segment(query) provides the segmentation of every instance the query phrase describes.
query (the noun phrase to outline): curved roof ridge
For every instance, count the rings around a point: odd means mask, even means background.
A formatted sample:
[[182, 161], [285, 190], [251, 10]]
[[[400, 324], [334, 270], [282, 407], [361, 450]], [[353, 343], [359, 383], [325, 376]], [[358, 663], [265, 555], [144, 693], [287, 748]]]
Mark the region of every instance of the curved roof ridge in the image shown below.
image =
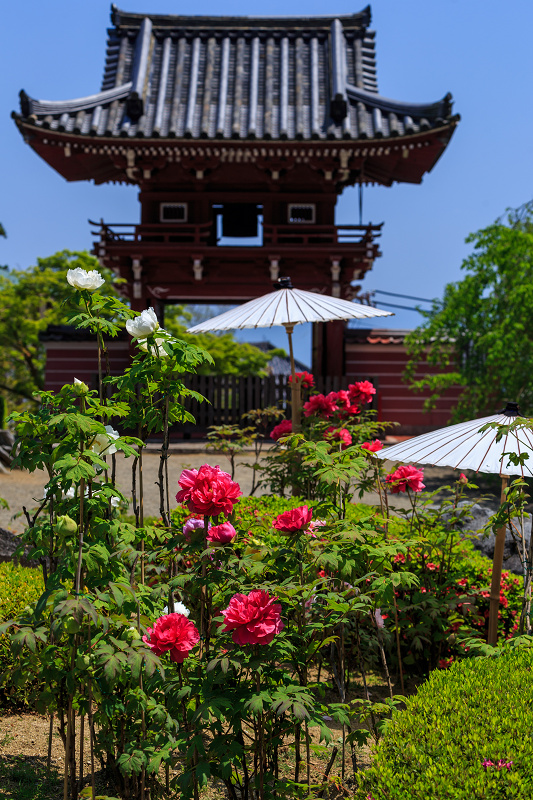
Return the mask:
[[23, 91], [20, 93], [22, 112], [24, 116], [29, 116], [32, 114], [49, 114], [72, 113], [93, 108], [97, 106], [106, 104], [116, 100], [124, 99], [130, 93], [132, 86], [132, 81], [117, 87], [84, 97], [67, 100], [54, 101], [34, 99], [29, 96]]
[[292, 22], [299, 27], [313, 26], [318, 24], [329, 27], [334, 19], [340, 19], [344, 25], [349, 27], [366, 28], [371, 24], [371, 8], [369, 4], [358, 13], [341, 15], [337, 14], [308, 16], [304, 17], [296, 15], [233, 16], [229, 15], [180, 15], [134, 12], [130, 12], [119, 9], [114, 2], [111, 6], [111, 23], [116, 26], [141, 24], [144, 18], [150, 18], [153, 24], [176, 24], [186, 22], [185, 26], [194, 27], [200, 27], [207, 24], [211, 27], [215, 24], [234, 28], [236, 24], [254, 27], [264, 25], [270, 27], [276, 24], [286, 25]]
[[375, 92], [366, 90], [346, 83], [346, 92], [349, 98], [371, 105], [377, 106], [383, 110], [405, 114], [412, 113], [429, 117], [440, 117], [449, 118], [451, 114], [452, 101], [452, 97], [451, 93], [447, 93], [443, 98], [435, 102], [429, 103], [411, 103], [403, 101], [399, 101], [385, 97]]

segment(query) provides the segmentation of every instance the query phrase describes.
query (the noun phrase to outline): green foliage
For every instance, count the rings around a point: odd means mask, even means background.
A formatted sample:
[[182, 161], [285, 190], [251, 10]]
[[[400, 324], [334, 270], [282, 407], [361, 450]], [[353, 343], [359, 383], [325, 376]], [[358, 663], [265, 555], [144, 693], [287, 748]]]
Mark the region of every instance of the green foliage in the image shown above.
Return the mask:
[[[523, 413], [530, 413], [533, 407], [533, 382], [529, 365], [533, 357], [533, 326], [529, 312], [533, 299], [533, 204], [528, 204], [521, 210], [509, 213], [506, 221], [499, 220], [485, 228], [470, 235], [466, 240], [475, 250], [461, 265], [467, 275], [460, 281], [446, 285], [443, 300], [435, 301], [431, 310], [423, 313], [427, 320], [407, 338], [411, 360], [407, 374], [414, 389], [430, 389], [431, 397], [426, 406], [431, 407], [447, 388], [455, 384], [464, 387], [455, 415], [456, 421], [492, 413], [507, 400], [520, 400]], [[428, 363], [438, 369], [415, 380], [414, 376], [420, 362], [425, 360], [426, 352]]]
[[[523, 649], [509, 647], [504, 649], [500, 657], [468, 659], [456, 664], [449, 671], [435, 671], [414, 697], [407, 700], [405, 710], [394, 712], [383, 738], [374, 751], [372, 767], [360, 775], [355, 800], [452, 800], [485, 800], [489, 798], [527, 798], [533, 794], [533, 744], [531, 739], [533, 692], [531, 677], [533, 666], [533, 650], [530, 639]], [[511, 766], [497, 768], [500, 760]], [[482, 766], [485, 760], [492, 762], [494, 766]]]
[[191, 334], [187, 333], [188, 322], [187, 314], [181, 306], [166, 307], [165, 314], [165, 328], [175, 337], [190, 344], [200, 347], [209, 352], [213, 360], [213, 365], [202, 365], [198, 370], [198, 374], [261, 375], [266, 374], [266, 368], [269, 361], [274, 355], [285, 355], [284, 351], [277, 349], [268, 352], [264, 352], [253, 345], [237, 341], [232, 333], [211, 333]]
[[88, 271], [97, 269], [108, 279], [99, 294], [110, 297], [117, 296], [112, 280], [113, 273], [100, 267], [97, 259], [85, 252], [73, 252], [64, 250], [44, 259], [38, 259], [36, 265], [26, 270], [12, 270], [6, 275], [0, 275], [0, 389], [6, 394], [11, 406], [20, 406], [21, 401], [27, 400], [34, 401], [33, 393], [44, 388], [45, 351], [38, 338], [48, 325], [65, 323], [67, 315], [62, 304], [72, 296], [72, 289], [66, 281], [67, 270], [80, 267]]
[[[0, 563], [0, 624], [22, 614], [25, 609], [35, 604], [42, 593], [44, 589], [41, 571], [33, 568], [25, 568], [10, 562]], [[27, 705], [30, 693], [27, 687], [0, 685], [0, 707], [5, 708], [13, 706], [18, 707]], [[13, 669], [15, 665], [15, 659], [11, 651], [8, 636], [0, 635], [0, 675]]]

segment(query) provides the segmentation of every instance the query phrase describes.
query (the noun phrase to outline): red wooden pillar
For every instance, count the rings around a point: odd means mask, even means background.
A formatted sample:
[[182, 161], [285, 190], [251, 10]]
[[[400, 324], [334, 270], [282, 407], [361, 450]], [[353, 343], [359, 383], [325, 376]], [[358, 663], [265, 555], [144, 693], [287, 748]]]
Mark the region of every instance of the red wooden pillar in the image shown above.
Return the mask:
[[324, 376], [343, 376], [345, 371], [344, 356], [344, 337], [345, 321], [334, 321], [326, 323], [314, 323], [313, 328], [313, 374]]

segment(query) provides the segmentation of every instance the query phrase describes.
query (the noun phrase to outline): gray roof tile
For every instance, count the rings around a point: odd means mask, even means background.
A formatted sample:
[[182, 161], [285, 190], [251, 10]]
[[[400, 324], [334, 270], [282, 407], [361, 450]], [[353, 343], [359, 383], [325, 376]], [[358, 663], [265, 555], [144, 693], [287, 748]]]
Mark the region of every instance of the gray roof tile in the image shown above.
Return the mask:
[[22, 117], [40, 127], [92, 136], [163, 137], [222, 139], [371, 139], [405, 135], [441, 126], [451, 120], [451, 95], [434, 104], [411, 104], [390, 100], [378, 95], [373, 31], [369, 31], [370, 8], [352, 16], [291, 18], [212, 17], [130, 14], [113, 7], [103, 78], [101, 91], [91, 97], [55, 102], [36, 100], [21, 92]]

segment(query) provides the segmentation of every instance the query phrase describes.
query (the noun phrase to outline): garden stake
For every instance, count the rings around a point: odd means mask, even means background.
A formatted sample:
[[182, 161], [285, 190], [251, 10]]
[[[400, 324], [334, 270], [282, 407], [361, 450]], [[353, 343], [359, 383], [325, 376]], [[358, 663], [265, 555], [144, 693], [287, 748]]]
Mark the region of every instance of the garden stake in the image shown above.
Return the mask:
[[[366, 675], [363, 664], [361, 649], [359, 627], [359, 615], [358, 612], [355, 616], [355, 625], [357, 649], [359, 666], [363, 683], [366, 701], [370, 703], [370, 696], [366, 679]], [[377, 726], [373, 712], [371, 710], [370, 715], [374, 732], [377, 737]]]
[[[92, 687], [90, 678], [89, 677], [88, 686], [88, 712], [89, 732], [90, 748], [91, 770], [91, 785], [93, 797], [96, 797], [95, 786], [94, 750], [93, 737], [95, 736], [92, 709]], [[91, 625], [90, 619], [89, 624], [88, 631], [90, 647], [92, 650]]]
[[[139, 467], [139, 519], [140, 527], [143, 528], [144, 524], [144, 508], [143, 485], [143, 474], [142, 451], [142, 446], [139, 445], [139, 459], [138, 463]], [[141, 583], [145, 584], [145, 549], [144, 536], [141, 541]]]
[[[338, 753], [338, 747], [334, 746], [330, 759], [323, 774], [324, 783], [326, 781], [333, 766], [335, 760]], [[318, 797], [323, 798], [325, 794], [327, 787], [325, 787], [319, 792]]]
[[53, 712], [50, 716], [49, 734], [48, 741], [47, 767], [47, 772], [50, 776], [51, 764], [52, 739], [53, 733], [53, 727], [54, 715]]
[[[500, 600], [500, 593], [501, 577], [507, 525], [504, 525], [496, 532], [492, 572], [490, 595], [488, 634], [487, 642], [490, 645], [496, 646], [498, 638], [498, 615]], [[500, 504], [505, 503], [506, 491], [509, 479], [508, 476], [503, 475], [502, 479]]]
[[80, 757], [79, 778], [78, 791], [81, 792], [83, 788], [83, 784], [84, 780], [83, 774], [84, 770], [83, 771], [84, 764], [83, 760], [84, 756], [84, 730], [85, 716], [82, 712], [80, 723]]
[[378, 644], [386, 678], [387, 684], [389, 691], [390, 698], [393, 699], [393, 692], [392, 685], [384, 648], [382, 635], [375, 614], [370, 613], [375, 625]]
[[64, 779], [63, 796], [64, 800], [68, 800], [68, 778], [70, 763], [70, 749], [71, 727], [71, 719], [72, 699], [70, 695], [69, 700], [67, 714], [67, 722], [66, 743], [65, 756]]

